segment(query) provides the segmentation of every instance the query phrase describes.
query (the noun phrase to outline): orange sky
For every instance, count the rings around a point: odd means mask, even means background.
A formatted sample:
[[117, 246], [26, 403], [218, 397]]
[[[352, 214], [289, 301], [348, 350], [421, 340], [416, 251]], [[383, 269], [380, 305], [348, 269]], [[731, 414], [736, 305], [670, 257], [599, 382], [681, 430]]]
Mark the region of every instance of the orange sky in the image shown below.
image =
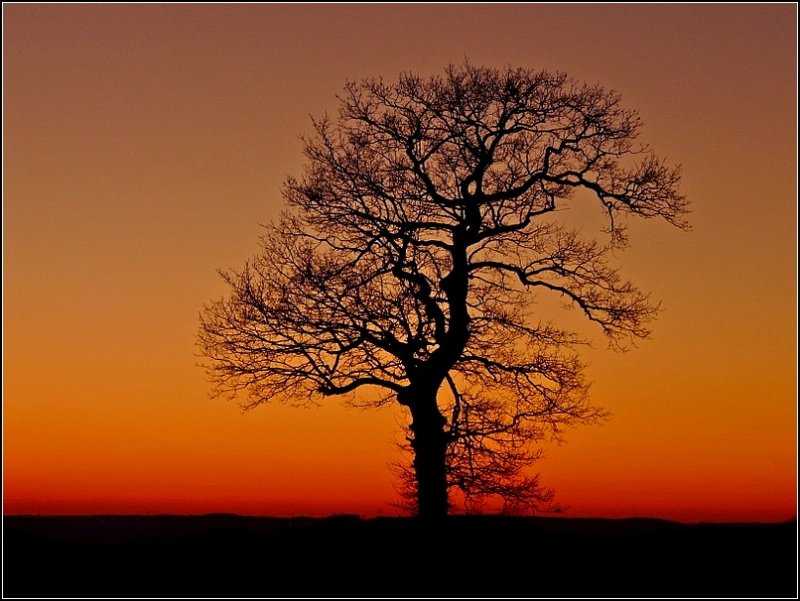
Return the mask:
[[[233, 403], [211, 399], [193, 347], [200, 305], [224, 292], [214, 269], [240, 266], [257, 248], [259, 225], [281, 210], [280, 182], [303, 165], [299, 136], [310, 131], [309, 115], [332, 111], [345, 79], [376, 75], [393, 78], [404, 69], [432, 75], [467, 56], [475, 65], [515, 65], [565, 71], [577, 78], [617, 89], [646, 122], [645, 137], [659, 153], [684, 166], [684, 191], [693, 203], [691, 234], [651, 221], [632, 225], [630, 249], [620, 255], [624, 273], [664, 302], [652, 339], [626, 355], [606, 351], [602, 342], [588, 356], [595, 400], [615, 414], [610, 423], [569, 431], [566, 445], [551, 449], [538, 468], [572, 516], [649, 516], [691, 520], [780, 520], [796, 516], [796, 9], [795, 5], [507, 5], [322, 6], [314, 5], [4, 5], [4, 513], [197, 513], [217, 511], [272, 514], [391, 513], [395, 495], [387, 463], [394, 457], [395, 416], [389, 411], [346, 410], [334, 399], [318, 410], [268, 406], [243, 415]], [[591, 333], [570, 313], [564, 319]]]

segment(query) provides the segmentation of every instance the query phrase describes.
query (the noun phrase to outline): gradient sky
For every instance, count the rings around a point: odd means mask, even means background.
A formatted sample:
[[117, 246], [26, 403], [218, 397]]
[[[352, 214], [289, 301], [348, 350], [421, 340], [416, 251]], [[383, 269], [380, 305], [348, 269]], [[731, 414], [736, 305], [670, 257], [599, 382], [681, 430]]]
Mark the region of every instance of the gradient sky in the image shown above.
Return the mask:
[[[658, 222], [631, 223], [631, 248], [620, 255], [623, 273], [664, 302], [652, 339], [623, 355], [606, 350], [602, 341], [587, 356], [595, 400], [614, 413], [607, 424], [568, 431], [567, 444], [550, 449], [538, 469], [572, 516], [649, 516], [689, 520], [782, 520], [796, 516], [796, 5], [456, 5], [100, 5], [4, 5], [4, 513], [197, 513], [217, 511], [263, 514], [392, 513], [395, 494], [387, 463], [393, 459], [397, 416], [390, 411], [347, 410], [334, 398], [318, 410], [269, 405], [243, 415], [235, 403], [211, 398], [193, 346], [200, 306], [225, 291], [214, 269], [239, 266], [257, 250], [258, 231], [281, 210], [280, 183], [303, 165], [299, 136], [310, 131], [309, 115], [336, 111], [336, 97], [346, 80], [411, 70], [428, 76], [465, 57], [479, 66], [513, 65], [564, 71], [579, 79], [617, 89], [646, 122], [645, 137], [658, 153], [684, 165], [684, 191], [692, 202], [693, 232], [685, 233]], [[564, 319], [591, 334], [570, 312]]]

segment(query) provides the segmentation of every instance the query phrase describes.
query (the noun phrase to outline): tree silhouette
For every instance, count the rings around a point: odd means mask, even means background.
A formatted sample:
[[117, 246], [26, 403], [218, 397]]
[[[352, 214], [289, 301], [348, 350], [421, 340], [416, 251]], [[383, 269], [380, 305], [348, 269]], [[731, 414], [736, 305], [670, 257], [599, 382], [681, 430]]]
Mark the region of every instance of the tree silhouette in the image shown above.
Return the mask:
[[[249, 408], [273, 399], [299, 400], [350, 394], [355, 402], [379, 406], [396, 401], [410, 412], [408, 439], [413, 457], [412, 476], [419, 515], [433, 518], [448, 513], [450, 486], [459, 488], [472, 500], [495, 494], [511, 502], [537, 505], [552, 496], [524, 468], [537, 455], [530, 443], [560, 432], [561, 425], [596, 420], [601, 413], [590, 404], [575, 346], [582, 341], [573, 334], [536, 318], [532, 305], [534, 291], [552, 292], [578, 308], [618, 346], [648, 335], [647, 324], [657, 309], [609, 263], [610, 250], [625, 243], [620, 214], [662, 218], [681, 228], [687, 203], [678, 190], [679, 173], [637, 142], [641, 122], [634, 111], [624, 109], [616, 93], [576, 82], [563, 74], [508, 68], [501, 70], [465, 65], [449, 67], [443, 76], [427, 78], [405, 73], [395, 84], [373, 79], [346, 85], [338, 117], [314, 120], [314, 135], [304, 141], [307, 165], [301, 179], [288, 178], [282, 191], [289, 208], [263, 235], [261, 252], [241, 270], [221, 273], [231, 288], [228, 297], [203, 308], [199, 339], [210, 376], [221, 392], [249, 391]], [[552, 212], [582, 189], [607, 210], [609, 242], [588, 241], [558, 222]], [[366, 386], [370, 400], [352, 394]]]

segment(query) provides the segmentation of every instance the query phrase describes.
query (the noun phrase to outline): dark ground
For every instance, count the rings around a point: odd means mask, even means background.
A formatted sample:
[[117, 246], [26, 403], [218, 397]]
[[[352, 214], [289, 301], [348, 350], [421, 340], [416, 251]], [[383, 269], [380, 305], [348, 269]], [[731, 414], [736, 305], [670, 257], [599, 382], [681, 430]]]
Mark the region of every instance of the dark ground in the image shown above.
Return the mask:
[[393, 596], [655, 597], [797, 597], [797, 524], [687, 524], [645, 519], [617, 520], [548, 518], [454, 517], [434, 528], [407, 518], [361, 519], [345, 516], [322, 519], [286, 519], [214, 515], [186, 516], [4, 517], [3, 595], [12, 597], [53, 596], [61, 597], [264, 596], [386, 597]]

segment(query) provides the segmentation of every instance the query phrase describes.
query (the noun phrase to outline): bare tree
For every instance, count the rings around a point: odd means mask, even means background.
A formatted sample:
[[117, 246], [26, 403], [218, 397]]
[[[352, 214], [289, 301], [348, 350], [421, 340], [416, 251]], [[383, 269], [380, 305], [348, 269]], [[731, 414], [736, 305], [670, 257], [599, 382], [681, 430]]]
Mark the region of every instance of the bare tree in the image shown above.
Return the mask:
[[[442, 77], [424, 78], [408, 73], [392, 84], [376, 78], [346, 85], [337, 119], [314, 120], [314, 136], [304, 141], [307, 164], [303, 177], [285, 182], [286, 213], [263, 236], [262, 251], [240, 271], [223, 272], [231, 295], [204, 308], [199, 337], [211, 377], [223, 392], [249, 391], [250, 408], [273, 399], [307, 399], [350, 394], [367, 386], [372, 406], [397, 402], [410, 412], [409, 436], [419, 515], [433, 518], [448, 513], [448, 487], [458, 487], [471, 498], [497, 494], [515, 503], [547, 501], [551, 494], [523, 469], [536, 456], [530, 443], [559, 432], [561, 425], [595, 420], [600, 412], [590, 405], [575, 345], [581, 342], [575, 335], [537, 318], [531, 306], [535, 290], [559, 295], [598, 325], [615, 346], [648, 335], [647, 324], [657, 309], [609, 263], [609, 250], [624, 243], [620, 214], [658, 217], [683, 228], [687, 202], [678, 190], [679, 173], [637, 142], [641, 122], [635, 112], [622, 108], [617, 93], [578, 83], [559, 72], [450, 66]], [[581, 189], [600, 202], [608, 214], [609, 243], [583, 239], [554, 218], [555, 209]]]

